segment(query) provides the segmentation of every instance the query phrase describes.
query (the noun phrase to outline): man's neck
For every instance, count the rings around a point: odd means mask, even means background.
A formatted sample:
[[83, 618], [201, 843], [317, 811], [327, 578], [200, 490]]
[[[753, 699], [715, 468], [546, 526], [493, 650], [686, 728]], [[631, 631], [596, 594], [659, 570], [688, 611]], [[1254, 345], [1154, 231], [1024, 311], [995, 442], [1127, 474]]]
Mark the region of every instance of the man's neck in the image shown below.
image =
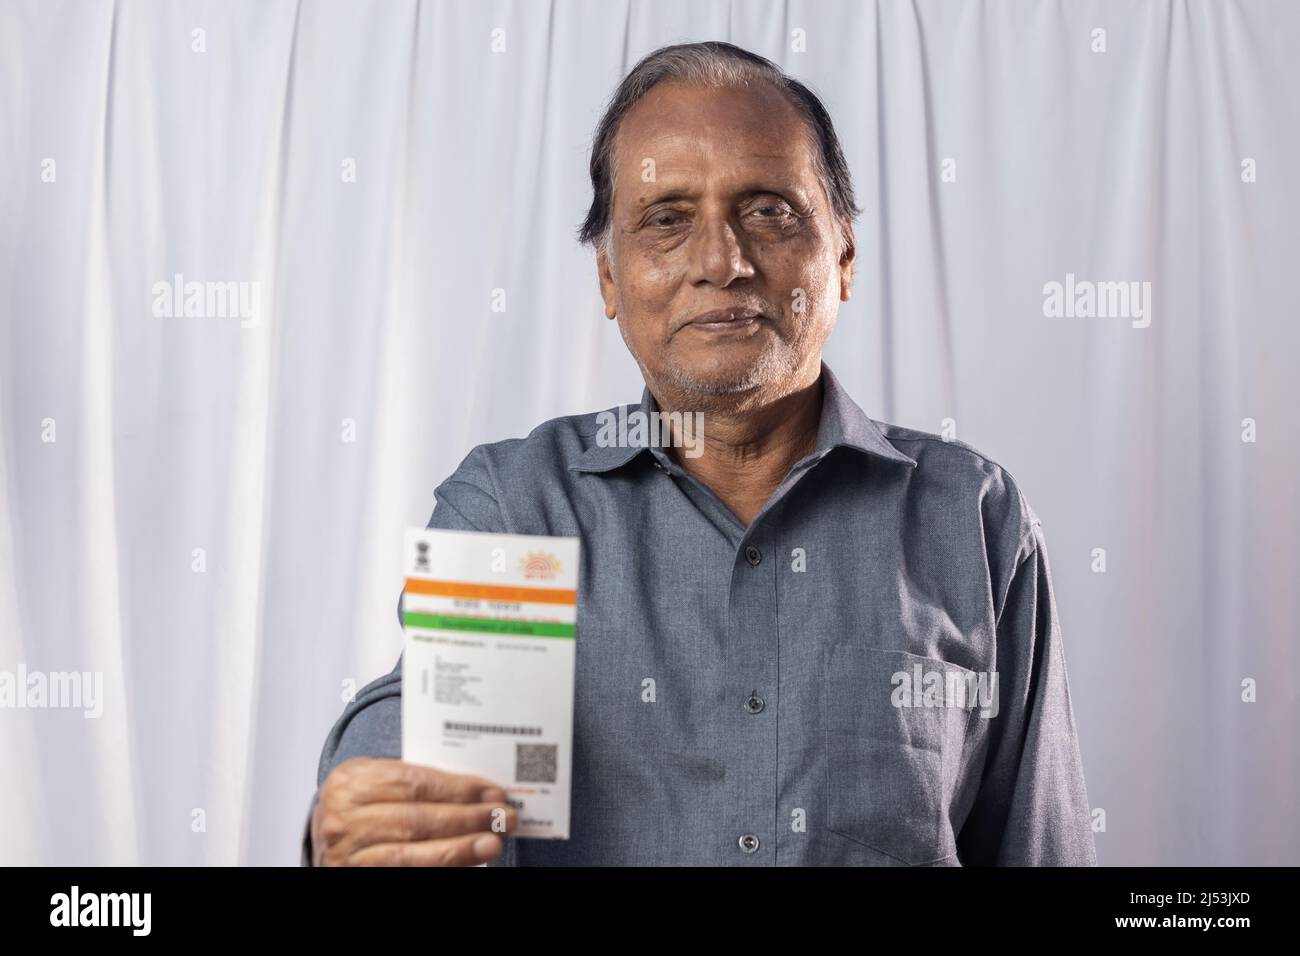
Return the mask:
[[[680, 448], [672, 447], [666, 450], [682, 468], [712, 490], [747, 527], [794, 464], [814, 451], [821, 413], [823, 390], [819, 363], [817, 376], [808, 384], [761, 405], [746, 404], [742, 407], [714, 407], [704, 413], [702, 451], [696, 458], [683, 455]], [[656, 395], [662, 411], [674, 411], [679, 409], [666, 408]]]

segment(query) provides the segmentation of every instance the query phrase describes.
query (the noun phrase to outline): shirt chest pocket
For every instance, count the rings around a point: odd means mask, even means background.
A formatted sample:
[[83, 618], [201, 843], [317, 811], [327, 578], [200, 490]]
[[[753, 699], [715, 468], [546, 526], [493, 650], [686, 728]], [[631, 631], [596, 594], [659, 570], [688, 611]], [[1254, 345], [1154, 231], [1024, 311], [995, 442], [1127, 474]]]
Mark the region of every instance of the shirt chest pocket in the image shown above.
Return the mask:
[[827, 794], [826, 821], [828, 829], [910, 866], [942, 861], [957, 851], [949, 814], [973, 708], [963, 695], [975, 673], [952, 663], [896, 651], [841, 644], [828, 648], [824, 668], [824, 736]]

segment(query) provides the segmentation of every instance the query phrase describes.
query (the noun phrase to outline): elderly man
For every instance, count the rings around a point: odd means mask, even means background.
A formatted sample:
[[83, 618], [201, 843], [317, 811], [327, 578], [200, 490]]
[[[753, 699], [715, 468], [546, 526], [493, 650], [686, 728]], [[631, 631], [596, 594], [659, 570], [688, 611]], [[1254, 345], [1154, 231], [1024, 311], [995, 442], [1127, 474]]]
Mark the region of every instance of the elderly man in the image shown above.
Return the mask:
[[584, 551], [580, 575], [570, 839], [522, 840], [490, 827], [506, 796], [494, 781], [400, 762], [400, 666], [359, 692], [326, 739], [303, 857], [317, 864], [1088, 865], [1095, 852], [1045, 546], [1038, 520], [1007, 471], [965, 444], [868, 419], [822, 362], [822, 350], [855, 279], [854, 201], [849, 174], [829, 116], [815, 94], [764, 59], [723, 42], [666, 47], [644, 58], [622, 82], [597, 130], [590, 167], [594, 198], [581, 236], [594, 245], [602, 298], [645, 378], [640, 411], [703, 415], [703, 442], [689, 454], [672, 442], [612, 443], [607, 412], [551, 420], [524, 438], [477, 446], [436, 492], [430, 527], [580, 537]]

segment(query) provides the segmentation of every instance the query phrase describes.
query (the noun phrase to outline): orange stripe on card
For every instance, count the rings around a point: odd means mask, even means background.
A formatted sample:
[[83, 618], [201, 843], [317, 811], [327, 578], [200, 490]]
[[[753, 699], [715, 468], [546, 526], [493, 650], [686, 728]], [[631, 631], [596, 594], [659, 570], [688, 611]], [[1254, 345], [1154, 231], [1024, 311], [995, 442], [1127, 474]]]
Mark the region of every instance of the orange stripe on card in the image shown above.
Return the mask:
[[445, 597], [507, 601], [511, 602], [568, 605], [576, 605], [576, 590], [519, 586], [492, 585], [407, 578], [405, 584], [405, 592]]

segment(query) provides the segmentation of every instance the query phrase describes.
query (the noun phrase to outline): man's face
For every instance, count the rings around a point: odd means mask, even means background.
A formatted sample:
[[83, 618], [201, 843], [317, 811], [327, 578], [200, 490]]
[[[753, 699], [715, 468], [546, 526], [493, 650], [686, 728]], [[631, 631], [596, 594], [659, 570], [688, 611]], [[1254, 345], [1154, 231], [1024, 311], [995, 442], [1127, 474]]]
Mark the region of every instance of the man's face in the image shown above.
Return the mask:
[[616, 141], [611, 229], [612, 256], [598, 255], [598, 268], [607, 317], [616, 316], [625, 341], [652, 386], [671, 390], [679, 398], [749, 393], [756, 399], [776, 398], [817, 378], [822, 348], [834, 324], [839, 302], [849, 298], [855, 256], [851, 240], [841, 254], [840, 229], [816, 170], [814, 146], [799, 114], [770, 84], [760, 83], [745, 89], [708, 89], [666, 82], [654, 88], [623, 119]]

